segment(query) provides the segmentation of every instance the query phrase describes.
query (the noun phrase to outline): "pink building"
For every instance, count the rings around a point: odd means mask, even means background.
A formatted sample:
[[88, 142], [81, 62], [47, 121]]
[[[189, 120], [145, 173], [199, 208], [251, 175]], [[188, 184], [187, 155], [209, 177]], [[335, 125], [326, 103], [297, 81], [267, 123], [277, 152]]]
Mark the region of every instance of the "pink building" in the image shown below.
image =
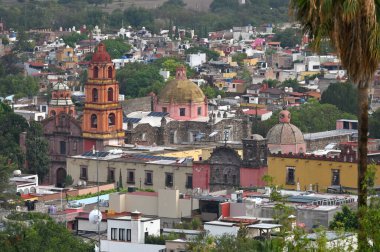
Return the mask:
[[293, 154], [306, 152], [306, 144], [304, 140], [304, 137], [301, 131], [294, 125], [290, 123], [291, 115], [289, 111], [284, 110], [279, 113], [279, 123], [272, 127], [269, 131], [267, 135], [267, 142], [270, 153], [276, 153], [281, 152], [282, 154], [293, 153]]
[[196, 84], [191, 81], [187, 79], [186, 72], [186, 68], [183, 66], [178, 67], [176, 72], [176, 76], [174, 80], [169, 81], [160, 93], [156, 98], [154, 102], [154, 112], [165, 112], [169, 113], [169, 117], [175, 120], [185, 121], [186, 120], [195, 120], [201, 117], [208, 117], [207, 99], [200, 88]]

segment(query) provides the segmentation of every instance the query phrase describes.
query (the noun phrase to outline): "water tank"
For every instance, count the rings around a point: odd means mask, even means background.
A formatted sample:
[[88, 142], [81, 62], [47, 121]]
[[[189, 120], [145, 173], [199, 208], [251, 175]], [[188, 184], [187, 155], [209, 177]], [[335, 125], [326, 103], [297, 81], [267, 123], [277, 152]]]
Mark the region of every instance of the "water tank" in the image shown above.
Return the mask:
[[101, 222], [102, 218], [102, 213], [96, 209], [95, 209], [91, 211], [89, 215], [89, 219], [90, 223], [95, 224], [97, 224]]
[[16, 170], [14, 171], [13, 172], [13, 176], [16, 177], [21, 176], [22, 173], [21, 170]]

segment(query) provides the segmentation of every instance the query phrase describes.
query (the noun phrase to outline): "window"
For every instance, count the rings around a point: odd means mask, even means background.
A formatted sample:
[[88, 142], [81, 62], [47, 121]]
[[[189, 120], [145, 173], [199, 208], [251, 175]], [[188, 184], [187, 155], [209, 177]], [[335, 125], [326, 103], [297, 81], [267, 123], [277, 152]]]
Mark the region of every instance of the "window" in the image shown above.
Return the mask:
[[332, 182], [331, 184], [335, 186], [339, 186], [340, 184], [340, 170], [336, 169], [333, 169], [332, 172]]
[[117, 240], [117, 229], [115, 228], [111, 228], [111, 240]]
[[113, 101], [113, 88], [108, 88], [108, 93], [107, 91], [108, 95], [108, 101]]
[[198, 112], [198, 116], [202, 115], [202, 107], [198, 107], [197, 112]]
[[146, 171], [145, 176], [145, 185], [152, 185], [153, 183], [153, 172], [151, 171]]
[[228, 181], [228, 179], [227, 174], [224, 174], [224, 183], [227, 183]]
[[135, 182], [135, 172], [131, 170], [128, 170], [127, 175], [127, 183], [132, 184], [136, 183]]
[[111, 66], [109, 67], [108, 68], [108, 78], [112, 78], [113, 74], [113, 70]]
[[125, 229], [119, 229], [119, 240], [121, 241], [125, 241]]
[[162, 112], [167, 113], [167, 107], [162, 107]]
[[93, 102], [97, 102], [98, 100], [98, 90], [95, 88], [93, 88], [92, 93], [92, 100]]
[[97, 116], [94, 114], [92, 114], [91, 117], [91, 128], [97, 128]]
[[81, 166], [80, 169], [80, 179], [87, 180], [87, 166]]
[[185, 116], [186, 109], [184, 108], [180, 108], [180, 116]]
[[115, 169], [113, 168], [108, 168], [108, 181], [111, 182], [115, 182]]
[[165, 184], [166, 187], [172, 187], [173, 185], [173, 173], [166, 173]]
[[233, 88], [236, 88], [236, 84], [233, 84]]
[[56, 116], [56, 114], [55, 110], [52, 110], [50, 113], [51, 116]]
[[131, 240], [131, 229], [127, 229], [126, 236], [127, 234], [126, 239], [126, 240], [130, 242]]
[[193, 178], [192, 180], [192, 175], [190, 174], [185, 175], [187, 176], [186, 179], [186, 187], [187, 189], [191, 189], [192, 187], [193, 182], [192, 184], [192, 182]]
[[238, 184], [236, 182], [236, 175], [233, 175], [232, 177], [232, 181], [234, 185]]
[[99, 70], [97, 66], [95, 66], [93, 72], [93, 76], [94, 78], [98, 78]]
[[110, 113], [108, 117], [108, 120], [109, 126], [114, 126], [115, 124], [115, 114], [114, 113]]
[[60, 141], [60, 154], [61, 154], [65, 155], [66, 153], [66, 142], [64, 141]]
[[294, 185], [295, 183], [295, 168], [293, 167], [287, 167], [286, 182], [286, 184], [290, 185]]

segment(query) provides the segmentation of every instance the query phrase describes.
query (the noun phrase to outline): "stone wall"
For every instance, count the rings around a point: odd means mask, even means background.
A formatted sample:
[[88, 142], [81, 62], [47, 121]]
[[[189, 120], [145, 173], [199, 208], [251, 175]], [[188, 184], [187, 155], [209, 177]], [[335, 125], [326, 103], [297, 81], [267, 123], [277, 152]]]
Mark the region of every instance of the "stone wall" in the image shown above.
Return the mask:
[[123, 102], [122, 103], [123, 111], [126, 115], [132, 112], [139, 111], [143, 111], [148, 112], [152, 111], [152, 100], [151, 96], [147, 96], [145, 97], [136, 98], [132, 99], [128, 99]]

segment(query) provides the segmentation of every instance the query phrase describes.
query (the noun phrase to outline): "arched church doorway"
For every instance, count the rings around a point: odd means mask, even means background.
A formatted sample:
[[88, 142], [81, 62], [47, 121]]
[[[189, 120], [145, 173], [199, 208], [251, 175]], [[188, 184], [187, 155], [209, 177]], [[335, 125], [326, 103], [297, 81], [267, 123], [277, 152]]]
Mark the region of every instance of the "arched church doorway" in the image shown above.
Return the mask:
[[64, 168], [60, 168], [57, 170], [56, 177], [56, 185], [57, 187], [61, 187], [61, 188], [65, 187], [66, 171]]

